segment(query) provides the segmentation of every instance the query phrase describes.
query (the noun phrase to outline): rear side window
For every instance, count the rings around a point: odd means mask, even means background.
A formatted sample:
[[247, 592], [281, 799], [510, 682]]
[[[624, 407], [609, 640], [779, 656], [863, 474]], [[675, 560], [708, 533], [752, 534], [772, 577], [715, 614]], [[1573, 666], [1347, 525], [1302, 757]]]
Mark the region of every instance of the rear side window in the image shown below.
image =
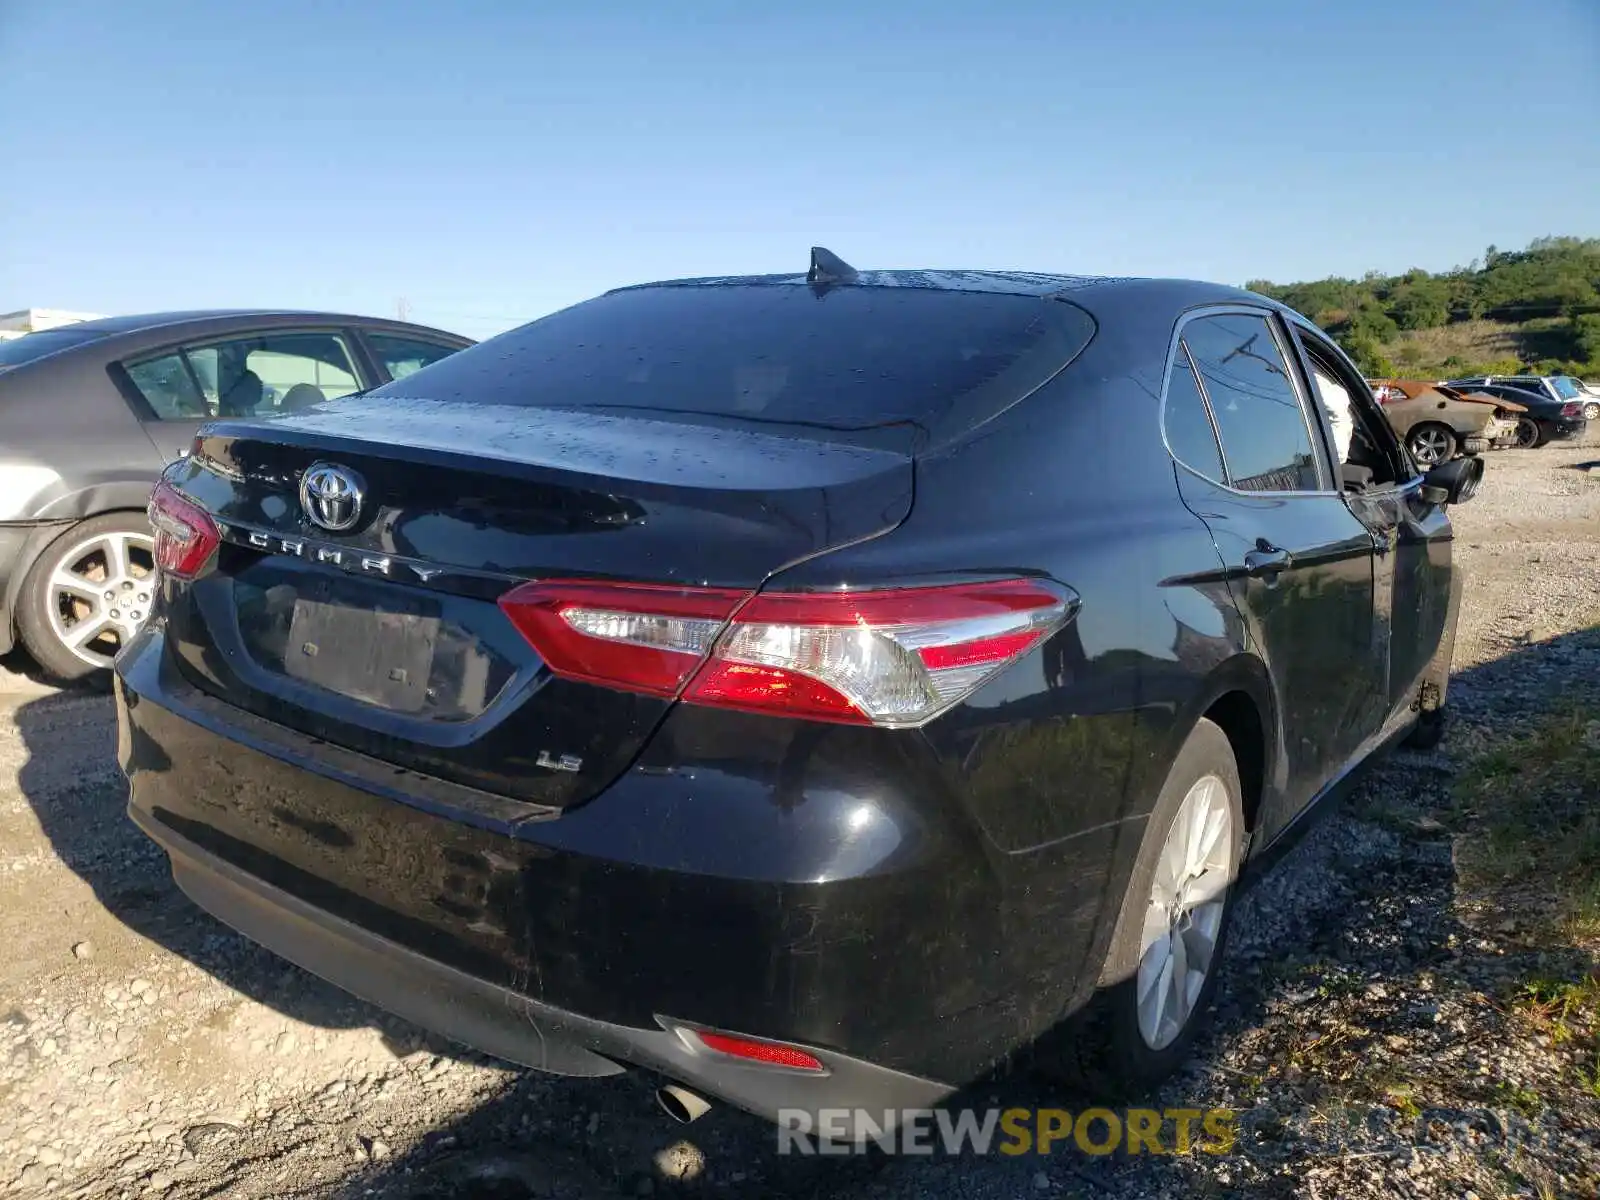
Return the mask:
[[1198, 386], [1186, 348], [1180, 340], [1167, 389], [1163, 417], [1168, 446], [1175, 458], [1196, 472], [1218, 482], [1225, 480], [1225, 472], [1215, 431], [1203, 396]]
[[1242, 491], [1316, 491], [1322, 487], [1305, 414], [1271, 326], [1264, 317], [1246, 314], [1220, 314], [1193, 319], [1183, 327], [1182, 335], [1210, 403], [1219, 432], [1231, 486]]
[[401, 379], [456, 352], [458, 347], [412, 338], [369, 332], [365, 335], [374, 355], [392, 379]]
[[1094, 334], [1094, 320], [1076, 306], [1051, 298], [910, 288], [840, 286], [819, 293], [808, 287], [775, 284], [641, 288], [603, 296], [498, 336], [373, 393], [534, 407], [638, 412], [667, 419], [727, 419], [850, 431], [908, 422], [927, 430], [977, 423], [1033, 391], [1081, 351]]
[[157, 358], [126, 366], [128, 375], [159, 420], [183, 420], [268, 415], [347, 395], [361, 388], [344, 338], [331, 332], [268, 332], [184, 347]]
[[204, 419], [212, 415], [180, 352], [127, 367], [128, 376], [148, 403], [158, 419], [166, 420]]

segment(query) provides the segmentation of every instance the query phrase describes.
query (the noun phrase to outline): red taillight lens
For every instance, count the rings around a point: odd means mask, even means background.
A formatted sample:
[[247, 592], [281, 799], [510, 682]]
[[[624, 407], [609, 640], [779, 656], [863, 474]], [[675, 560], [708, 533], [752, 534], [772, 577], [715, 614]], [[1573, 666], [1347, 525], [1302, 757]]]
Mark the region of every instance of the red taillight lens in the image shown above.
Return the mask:
[[148, 516], [155, 533], [154, 555], [157, 567], [163, 572], [180, 579], [192, 579], [205, 565], [220, 543], [219, 533], [211, 517], [164, 480], [155, 486], [148, 507]]
[[1561, 409], [1562, 416], [1567, 417], [1577, 417], [1582, 415], [1582, 405], [1575, 402], [1564, 404]]
[[535, 583], [518, 587], [500, 605], [558, 675], [613, 687], [722, 707], [822, 720], [886, 726], [919, 726], [961, 700], [1066, 623], [1074, 609], [1065, 590], [1033, 580], [853, 592], [745, 594], [725, 589], [691, 589], [588, 582]]
[[795, 1047], [709, 1031], [693, 1030], [692, 1035], [707, 1047], [720, 1053], [766, 1065], [813, 1072], [823, 1072], [825, 1068], [823, 1063], [813, 1055]]
[[674, 697], [709, 652], [719, 632], [748, 592], [653, 585], [569, 581], [525, 584], [502, 596], [499, 606], [542, 656], [551, 670], [562, 677], [657, 696]]

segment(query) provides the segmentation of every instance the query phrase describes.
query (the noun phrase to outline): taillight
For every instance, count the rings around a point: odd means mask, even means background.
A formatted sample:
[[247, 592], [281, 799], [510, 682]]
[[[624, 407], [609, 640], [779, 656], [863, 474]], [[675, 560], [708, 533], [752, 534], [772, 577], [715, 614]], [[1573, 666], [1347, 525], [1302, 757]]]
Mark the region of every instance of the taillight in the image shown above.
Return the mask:
[[745, 594], [737, 591], [591, 582], [542, 582], [523, 585], [501, 599], [501, 607], [559, 676], [616, 688], [727, 708], [820, 720], [884, 726], [919, 726], [962, 700], [1066, 623], [1075, 607], [1066, 590], [1034, 580], [1016, 580], [853, 592]]
[[219, 533], [210, 516], [163, 480], [156, 485], [148, 505], [148, 516], [155, 533], [154, 557], [159, 570], [179, 579], [192, 579], [204, 566], [220, 543]]
[[1564, 403], [1561, 409], [1562, 417], [1577, 417], [1582, 415], [1582, 405], [1576, 402]]

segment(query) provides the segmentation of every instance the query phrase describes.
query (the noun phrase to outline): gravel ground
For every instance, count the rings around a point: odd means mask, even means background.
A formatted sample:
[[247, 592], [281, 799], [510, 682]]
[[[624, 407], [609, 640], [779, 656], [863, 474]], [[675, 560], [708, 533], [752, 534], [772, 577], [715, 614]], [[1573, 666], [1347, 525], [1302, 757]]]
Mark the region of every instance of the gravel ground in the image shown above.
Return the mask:
[[[110, 703], [104, 696], [56, 692], [16, 672], [0, 678], [0, 1191], [82, 1197], [327, 1196], [631, 1196], [673, 1192], [747, 1196], [939, 1197], [1260, 1195], [1460, 1197], [1593, 1195], [1600, 1176], [1600, 1083], [1586, 1088], [1574, 1063], [1581, 1048], [1502, 1002], [1508, 988], [1541, 973], [1578, 978], [1596, 966], [1598, 946], [1553, 947], [1530, 936], [1520, 913], [1463, 886], [1449, 833], [1429, 815], [1465, 761], [1494, 738], [1535, 723], [1556, 692], [1600, 694], [1600, 436], [1583, 445], [1493, 455], [1482, 495], [1456, 513], [1458, 551], [1470, 573], [1450, 700], [1458, 721], [1441, 752], [1396, 755], [1248, 896], [1241, 909], [1211, 1036], [1159, 1100], [1164, 1107], [1230, 1107], [1240, 1113], [1234, 1153], [1155, 1157], [779, 1158], [768, 1127], [722, 1109], [684, 1130], [654, 1112], [646, 1078], [569, 1081], [518, 1073], [424, 1036], [262, 952], [195, 910], [172, 886], [162, 857], [125, 822]], [[1023, 1079], [977, 1090], [978, 1103], [1083, 1106]]]

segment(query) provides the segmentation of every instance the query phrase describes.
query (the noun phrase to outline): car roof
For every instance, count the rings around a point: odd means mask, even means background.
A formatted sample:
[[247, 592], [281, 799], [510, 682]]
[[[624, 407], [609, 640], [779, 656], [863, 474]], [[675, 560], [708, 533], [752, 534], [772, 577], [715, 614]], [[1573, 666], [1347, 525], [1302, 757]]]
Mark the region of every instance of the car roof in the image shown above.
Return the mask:
[[85, 321], [62, 327], [85, 332], [111, 335], [144, 331], [177, 325], [241, 319], [306, 320], [409, 326], [408, 322], [350, 314], [290, 309], [239, 309], [180, 310], [108, 317]]
[[1180, 278], [1080, 275], [1000, 270], [940, 269], [860, 270], [845, 279], [814, 281], [805, 273], [694, 277], [647, 282], [614, 289], [609, 294], [654, 288], [791, 287], [799, 286], [892, 288], [1032, 296], [1120, 296], [1136, 294], [1150, 301], [1165, 300], [1184, 304], [1242, 302], [1283, 311], [1291, 311], [1268, 297], [1232, 286]]

